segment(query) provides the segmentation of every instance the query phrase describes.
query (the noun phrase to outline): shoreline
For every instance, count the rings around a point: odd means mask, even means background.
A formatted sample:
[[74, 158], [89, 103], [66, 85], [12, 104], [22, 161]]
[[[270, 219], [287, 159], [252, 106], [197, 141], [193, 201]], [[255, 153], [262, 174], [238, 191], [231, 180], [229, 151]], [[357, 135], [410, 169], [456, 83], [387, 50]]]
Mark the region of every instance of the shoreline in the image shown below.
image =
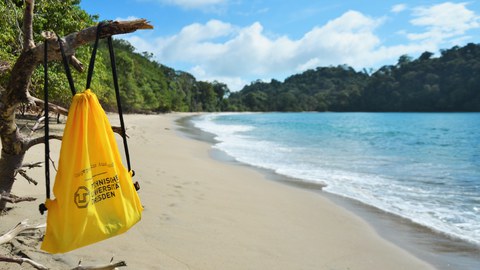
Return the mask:
[[[439, 270], [445, 270], [468, 269], [475, 270], [480, 268], [480, 246], [474, 244], [434, 230], [434, 229], [416, 223], [410, 220], [356, 200], [321, 190], [324, 186], [312, 183], [282, 175], [270, 170], [257, 167], [237, 161], [235, 158], [220, 150], [212, 147], [210, 151], [212, 158], [220, 161], [239, 166], [245, 166], [259, 171], [266, 175], [267, 179], [298, 188], [311, 191], [330, 200], [337, 205], [349, 211], [362, 219], [372, 226], [381, 237], [407, 251], [418, 258], [427, 262]], [[182, 133], [189, 138], [209, 143], [213, 146], [217, 142], [214, 135], [196, 128], [191, 121], [195, 116], [186, 116], [176, 120]]]
[[[127, 269], [223, 269], [235, 270], [254, 269], [313, 269], [344, 269], [359, 270], [382, 269], [396, 270], [411, 269], [434, 269], [433, 265], [384, 239], [363, 219], [329, 199], [303, 188], [297, 188], [274, 181], [268, 175], [252, 167], [218, 160], [212, 157], [211, 144], [185, 137], [176, 120], [192, 114], [173, 113], [162, 115], [125, 115], [125, 121], [130, 138], [129, 145], [132, 168], [136, 171], [135, 179], [142, 185], [139, 193], [142, 204], [145, 208], [141, 221], [124, 234], [64, 254], [50, 255], [39, 250], [39, 244], [25, 247], [24, 254], [52, 269], [69, 269], [76, 266], [81, 259], [84, 266], [106, 264], [113, 256], [115, 261], [124, 260], [128, 265]], [[42, 224], [46, 217], [38, 214], [38, 205], [45, 200], [43, 168], [35, 168], [28, 172], [31, 177], [40, 181], [38, 186], [30, 185], [20, 178], [13, 188], [13, 193], [19, 196], [35, 196], [37, 201], [14, 205], [8, 215], [0, 217], [0, 233], [5, 232], [21, 220], [29, 218], [32, 224]], [[25, 162], [33, 162], [43, 159], [43, 145], [32, 147], [27, 154]], [[51, 145], [52, 160], [58, 160], [60, 143], [54, 140]], [[0, 263], [0, 269], [33, 269], [23, 265]], [[112, 119], [112, 125], [117, 125], [117, 119]], [[121, 136], [116, 136], [120, 146]]]

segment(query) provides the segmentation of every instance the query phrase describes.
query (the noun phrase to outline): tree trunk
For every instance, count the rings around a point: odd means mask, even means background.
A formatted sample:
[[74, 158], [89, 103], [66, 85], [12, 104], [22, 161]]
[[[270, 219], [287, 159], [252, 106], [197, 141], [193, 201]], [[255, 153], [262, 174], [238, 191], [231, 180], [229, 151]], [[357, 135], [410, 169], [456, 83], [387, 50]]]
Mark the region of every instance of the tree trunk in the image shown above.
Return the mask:
[[[28, 140], [21, 136], [15, 121], [15, 111], [19, 105], [37, 102], [39, 100], [30, 96], [29, 91], [32, 75], [36, 67], [43, 62], [43, 58], [44, 44], [35, 44], [33, 41], [33, 29], [32, 25], [34, 0], [26, 0], [25, 11], [23, 21], [24, 40], [23, 49], [15, 64], [12, 69], [10, 78], [5, 89], [0, 86], [0, 136], [2, 147], [0, 161], [0, 192], [10, 193], [14, 183], [17, 170], [21, 168], [26, 151], [35, 144], [44, 142], [38, 138]], [[81, 63], [75, 58], [74, 53], [77, 48], [95, 40], [97, 27], [93, 26], [71, 34], [62, 39], [67, 56], [74, 67], [78, 69], [82, 69]], [[100, 33], [101, 38], [117, 34], [130, 33], [140, 29], [151, 29], [154, 27], [143, 19], [129, 21], [111, 21], [104, 23]], [[51, 33], [45, 33], [46, 42], [49, 42], [48, 61], [57, 60], [61, 59], [57, 37]], [[5, 209], [6, 202], [0, 200], [0, 211]]]
[[[15, 121], [14, 113], [12, 111], [12, 115], [7, 115], [7, 118], [1, 117], [0, 120], [0, 134], [2, 145], [2, 149], [0, 159], [0, 194], [5, 193], [10, 193], [15, 179], [16, 172], [22, 165], [25, 154], [24, 147], [24, 140], [18, 131]], [[6, 201], [2, 200], [0, 202], [0, 211], [5, 209]], [[1, 116], [4, 116], [4, 111], [2, 109]]]
[[[6, 193], [10, 193], [15, 179], [15, 173], [17, 169], [21, 167], [25, 154], [26, 153], [14, 154], [8, 154], [2, 151], [0, 161], [0, 194], [4, 192]], [[6, 201], [1, 199], [0, 204], [0, 211], [6, 208]]]

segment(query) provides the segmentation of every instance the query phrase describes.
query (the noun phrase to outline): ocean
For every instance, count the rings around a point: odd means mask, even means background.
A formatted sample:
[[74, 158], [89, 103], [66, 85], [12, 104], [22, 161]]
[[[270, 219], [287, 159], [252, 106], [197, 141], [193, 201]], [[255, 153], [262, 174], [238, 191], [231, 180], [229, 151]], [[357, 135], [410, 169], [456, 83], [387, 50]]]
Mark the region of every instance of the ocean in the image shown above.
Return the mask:
[[324, 185], [323, 191], [355, 200], [401, 217], [445, 235], [465, 241], [480, 247], [480, 113], [221, 113], [201, 115], [192, 119], [194, 126], [215, 136], [215, 148], [221, 150], [238, 161], [307, 183]]

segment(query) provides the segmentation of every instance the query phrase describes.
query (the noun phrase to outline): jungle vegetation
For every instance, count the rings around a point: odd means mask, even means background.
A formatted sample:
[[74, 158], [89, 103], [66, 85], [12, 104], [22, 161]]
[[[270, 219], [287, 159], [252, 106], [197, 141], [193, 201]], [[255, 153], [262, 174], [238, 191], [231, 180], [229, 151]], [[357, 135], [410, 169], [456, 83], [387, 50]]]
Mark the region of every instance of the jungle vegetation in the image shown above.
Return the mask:
[[440, 57], [434, 57], [432, 52], [424, 52], [416, 60], [406, 55], [400, 57], [397, 64], [384, 66], [371, 74], [367, 70], [357, 71], [348, 66], [344, 65], [333, 67], [321, 67], [288, 77], [283, 83], [273, 79], [270, 83], [256, 81], [246, 86], [241, 91], [230, 94], [228, 101], [228, 109], [236, 111], [356, 111], [379, 112], [461, 112], [480, 111], [480, 45], [471, 43], [463, 47], [456, 46], [450, 49], [442, 50]]
[[[127, 112], [162, 112], [177, 111], [181, 112], [216, 111], [370, 111], [374, 112], [393, 111], [397, 112], [418, 111], [480, 111], [480, 45], [470, 43], [463, 47], [456, 46], [442, 51], [437, 58], [432, 52], [424, 52], [416, 60], [406, 55], [401, 56], [396, 64], [384, 66], [375, 71], [357, 71], [346, 65], [319, 67], [286, 78], [283, 82], [273, 79], [269, 82], [254, 81], [237, 92], [231, 92], [225, 83], [199, 81], [191, 74], [168, 67], [154, 60], [152, 54], [146, 52], [140, 53], [128, 42], [117, 37], [114, 40], [123, 106]], [[36, 43], [42, 41], [41, 32], [47, 30], [56, 32], [61, 36], [98, 23], [98, 16], [88, 14], [79, 7], [80, 0], [57, 1], [49, 0], [39, 0], [35, 5], [34, 38]], [[9, 71], [22, 49], [22, 13], [24, 0], [6, 0], [0, 2], [0, 13], [3, 18], [0, 22], [0, 85], [5, 87], [9, 77]], [[115, 99], [108, 55], [106, 44], [102, 43], [97, 58], [92, 88], [98, 96], [106, 110], [115, 110]], [[50, 67], [50, 89], [52, 102], [68, 108], [71, 97], [62, 64], [58, 61]], [[30, 91], [33, 96], [43, 96], [42, 66], [38, 66], [33, 75]], [[88, 63], [91, 47], [85, 46], [77, 50], [76, 56], [81, 62]], [[77, 90], [83, 90], [86, 74], [73, 71]]]

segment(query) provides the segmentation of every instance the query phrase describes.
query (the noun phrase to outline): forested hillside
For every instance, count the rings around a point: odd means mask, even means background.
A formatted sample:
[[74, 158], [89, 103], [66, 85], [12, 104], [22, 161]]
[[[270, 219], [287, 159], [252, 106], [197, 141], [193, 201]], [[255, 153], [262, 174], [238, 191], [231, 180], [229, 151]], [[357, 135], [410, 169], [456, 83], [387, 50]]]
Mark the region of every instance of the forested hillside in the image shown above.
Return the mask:
[[[230, 92], [225, 84], [217, 82], [206, 82], [198, 81], [190, 74], [167, 67], [153, 60], [151, 55], [145, 53], [141, 54], [134, 52], [134, 48], [128, 42], [117, 39], [114, 42], [122, 101], [126, 112], [204, 111], [219, 111], [226, 106], [224, 98]], [[34, 36], [35, 42], [43, 42], [42, 31], [53, 31], [62, 36], [72, 33], [97, 23], [99, 18], [88, 14], [79, 7], [80, 0], [68, 0], [62, 1], [45, 0], [36, 2], [34, 13]], [[22, 30], [24, 0], [7, 0], [0, 2], [0, 14], [2, 18], [0, 22], [0, 85], [4, 88], [13, 65], [22, 49]], [[91, 88], [98, 96], [101, 102], [107, 110], [115, 110], [116, 106], [109, 58], [106, 42], [102, 41], [98, 54]], [[71, 99], [71, 94], [62, 64], [58, 62], [50, 65], [49, 71], [50, 99], [52, 103], [68, 107]], [[40, 65], [35, 72], [33, 77], [30, 91], [33, 96], [43, 97], [43, 69]], [[92, 47], [85, 46], [77, 50], [76, 56], [84, 65], [86, 70]], [[83, 91], [86, 83], [86, 72], [81, 73], [72, 69], [77, 91]]]
[[[123, 103], [127, 111], [134, 112], [159, 112], [178, 111], [182, 112], [191, 111], [207, 111], [209, 112], [220, 111], [225, 107], [226, 100], [223, 99], [230, 92], [225, 84], [217, 82], [209, 82], [197, 81], [195, 77], [188, 73], [175, 70], [152, 60], [152, 55], [145, 53], [141, 54], [134, 52], [135, 48], [126, 41], [122, 40], [114, 40], [114, 45], [116, 56], [117, 68]], [[101, 76], [101, 87], [105, 87], [109, 89], [103, 97], [104, 106], [108, 108], [116, 107], [111, 76], [110, 61], [105, 40], [100, 46], [100, 53], [102, 54], [103, 66], [107, 72]]]
[[370, 76], [366, 71], [358, 72], [349, 66], [327, 67], [321, 67], [287, 78], [283, 83], [275, 80], [268, 83], [257, 81], [250, 84], [239, 92], [231, 94], [229, 98], [229, 109], [239, 111], [399, 111], [480, 111], [480, 44], [469, 44], [463, 47], [454, 47], [450, 49], [441, 51], [441, 56], [434, 58], [432, 52], [425, 52], [417, 59], [413, 60], [407, 56], [401, 56], [396, 65], [384, 66]]
[[[132, 45], [121, 39], [114, 40], [123, 106], [127, 112], [211, 111], [480, 111], [480, 45], [474, 44], [443, 50], [439, 57], [433, 57], [433, 53], [425, 52], [417, 59], [412, 59], [408, 56], [401, 56], [397, 64], [384, 66], [372, 74], [365, 71], [358, 72], [346, 65], [334, 67], [320, 67], [289, 77], [283, 82], [275, 80], [268, 82], [256, 81], [246, 86], [240, 92], [231, 93], [225, 83], [197, 81], [195, 77], [188, 73], [175, 70], [153, 60], [153, 55], [146, 53], [137, 53]], [[97, 17], [88, 14], [79, 7], [80, 0], [55, 1], [51, 0], [36, 1], [34, 28], [34, 38], [36, 42], [42, 42], [41, 31], [54, 31], [61, 36], [74, 32], [97, 23]], [[0, 1], [0, 86], [4, 87], [13, 64], [22, 48], [21, 38], [22, 16], [24, 1], [19, 0]], [[107, 110], [115, 110], [115, 100], [107, 47], [103, 40], [97, 58], [92, 88]], [[50, 96], [53, 103], [68, 107], [71, 96], [61, 62], [50, 65]], [[38, 97], [43, 97], [43, 68], [39, 67], [32, 78], [31, 94]], [[77, 51], [76, 57], [86, 66], [89, 62], [91, 47], [85, 46]], [[77, 91], [82, 91], [85, 84], [86, 74], [73, 71]]]

